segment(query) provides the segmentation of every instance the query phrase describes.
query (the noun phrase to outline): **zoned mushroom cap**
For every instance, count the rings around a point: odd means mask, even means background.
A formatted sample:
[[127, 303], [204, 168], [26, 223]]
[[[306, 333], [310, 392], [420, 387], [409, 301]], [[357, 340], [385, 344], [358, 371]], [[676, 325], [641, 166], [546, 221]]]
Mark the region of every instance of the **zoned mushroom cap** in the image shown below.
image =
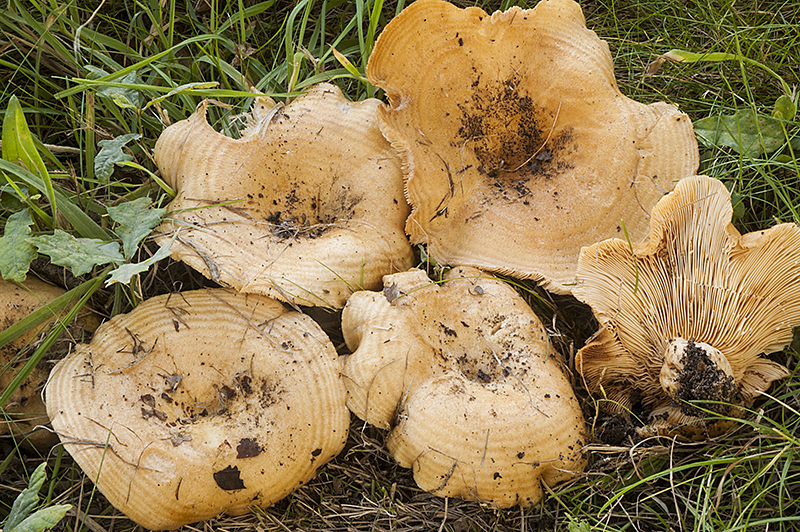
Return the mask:
[[620, 239], [608, 240], [582, 250], [578, 271], [579, 284], [572, 293], [591, 306], [602, 327], [578, 354], [575, 362], [591, 391], [602, 391], [609, 400], [602, 403], [612, 412], [638, 408], [650, 424], [644, 431], [682, 435], [694, 439], [716, 434], [731, 424], [709, 418], [708, 411], [729, 415], [740, 413], [739, 406], [748, 406], [775, 380], [788, 376], [787, 368], [759, 356], [782, 349], [792, 341], [792, 329], [800, 324], [800, 228], [793, 224], [779, 224], [767, 230], [742, 235], [733, 227], [730, 194], [720, 181], [706, 176], [693, 176], [680, 181], [674, 190], [653, 208], [650, 235], [631, 252], [628, 242]]
[[379, 427], [391, 429], [386, 444], [401, 466], [412, 468], [418, 486], [439, 496], [456, 496], [485, 502], [501, 507], [535, 504], [542, 496], [541, 480], [550, 486], [582, 471], [586, 462], [581, 450], [586, 438], [583, 416], [560, 361], [535, 313], [509, 285], [472, 267], [451, 269], [442, 285], [432, 282], [423, 271], [416, 270], [384, 277], [384, 292], [359, 292], [350, 297], [342, 318], [344, 337], [351, 354], [346, 359], [344, 381], [349, 391], [348, 406], [357, 416]]
[[[59, 440], [48, 430], [35, 428], [49, 423], [41, 393], [50, 371], [53, 359], [68, 352], [70, 342], [80, 341], [85, 333], [91, 333], [99, 324], [99, 320], [85, 307], [80, 310], [74, 322], [67, 326], [67, 331], [50, 349], [42, 360], [3, 405], [0, 417], [0, 434], [25, 435], [26, 440], [41, 450], [48, 448]], [[2, 314], [0, 330], [4, 331], [36, 310], [65, 294], [65, 290], [29, 276], [21, 285], [0, 279], [0, 307]], [[48, 333], [63, 312], [55, 314], [42, 325], [35, 327], [0, 349], [0, 392], [4, 391], [18, 374], [38, 346], [38, 340]]]
[[269, 506], [312, 478], [318, 468], [338, 453], [346, 442], [349, 424], [345, 389], [339, 377], [341, 367], [331, 341], [309, 316], [285, 310], [281, 303], [261, 295], [242, 295], [222, 289], [164, 295], [145, 301], [129, 314], [118, 316], [101, 326], [91, 344], [81, 346], [56, 366], [46, 389], [47, 410], [66, 449], [116, 508], [147, 529], [170, 529], [225, 513], [235, 515], [245, 513], [252, 505]]
[[260, 293], [299, 305], [342, 307], [353, 290], [379, 287], [383, 275], [407, 269], [412, 265], [412, 249], [402, 229], [410, 208], [403, 196], [403, 178], [399, 159], [379, 131], [375, 110], [379, 101], [348, 102], [334, 85], [319, 84], [284, 108], [265, 98], [257, 100], [250, 127], [238, 141], [215, 132], [206, 121], [206, 102], [188, 119], [166, 128], [155, 146], [155, 158], [164, 179], [179, 191], [171, 206], [170, 222], [161, 226], [163, 245], [180, 229], [171, 249], [173, 258], [184, 261], [213, 280], [245, 292]]
[[379, 109], [382, 132], [402, 154], [408, 178], [406, 191], [413, 211], [405, 227], [413, 243], [428, 243], [428, 253], [441, 263], [473, 266], [536, 280], [553, 292], [568, 293], [573, 284], [581, 247], [622, 233], [622, 219], [635, 242], [646, 235], [650, 209], [681, 178], [697, 172], [698, 150], [690, 118], [666, 103], [642, 104], [623, 96], [617, 87], [608, 45], [587, 28], [579, 5], [571, 0], [546, 0], [529, 11], [516, 7], [489, 16], [477, 7], [462, 9], [441, 0], [417, 0], [389, 23], [377, 42], [366, 69], [371, 82], [385, 90], [390, 104]]

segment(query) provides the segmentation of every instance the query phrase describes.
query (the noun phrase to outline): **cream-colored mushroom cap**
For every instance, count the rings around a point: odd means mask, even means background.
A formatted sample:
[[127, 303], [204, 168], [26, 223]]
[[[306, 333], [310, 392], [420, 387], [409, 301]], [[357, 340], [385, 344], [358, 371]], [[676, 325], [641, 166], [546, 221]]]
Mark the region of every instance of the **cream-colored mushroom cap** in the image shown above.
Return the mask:
[[402, 12], [382, 32], [366, 68], [371, 82], [385, 90], [390, 104], [378, 110], [383, 133], [402, 154], [408, 178], [406, 191], [413, 210], [405, 228], [414, 243], [427, 243], [429, 254], [441, 263], [474, 266], [536, 280], [549, 290], [567, 294], [574, 283], [580, 247], [622, 234], [621, 219], [635, 241], [646, 235], [650, 210], [677, 179], [697, 172], [698, 150], [690, 119], [670, 104], [643, 105], [622, 95], [617, 86], [608, 45], [587, 28], [579, 5], [571, 0], [545, 0], [529, 11], [517, 7], [490, 15], [475, 7], [462, 9], [441, 0], [417, 0]]
[[184, 261], [213, 280], [245, 292], [260, 293], [299, 305], [341, 307], [354, 290], [379, 287], [383, 275], [407, 269], [412, 265], [412, 249], [402, 229], [410, 208], [403, 196], [403, 178], [399, 159], [378, 130], [375, 99], [349, 103], [334, 85], [319, 84], [284, 108], [263, 97], [256, 102], [250, 126], [237, 141], [214, 131], [206, 120], [206, 102], [188, 119], [166, 128], [155, 146], [155, 158], [163, 177], [179, 192], [171, 206], [170, 222], [162, 225], [160, 243], [168, 242], [175, 230], [181, 229], [171, 249], [173, 257]]
[[660, 201], [653, 210], [649, 237], [631, 251], [629, 242], [616, 238], [582, 249], [574, 295], [591, 306], [602, 327], [577, 355], [576, 364], [591, 391], [604, 394], [608, 400], [602, 403], [610, 412], [632, 410], [649, 424], [642, 433], [676, 434], [695, 439], [717, 434], [732, 424], [711, 415], [715, 412], [726, 416], [739, 415], [743, 406], [748, 406], [775, 380], [789, 375], [785, 367], [759, 356], [782, 349], [792, 341], [792, 329], [800, 324], [800, 228], [793, 224], [779, 224], [767, 230], [742, 235], [733, 227], [730, 194], [720, 181], [706, 176], [693, 176], [680, 181], [673, 192]]
[[[85, 333], [93, 331], [99, 324], [99, 320], [85, 306], [79, 313], [75, 321], [67, 326], [67, 331], [50, 349], [43, 359], [1, 407], [0, 422], [0, 434], [25, 435], [25, 440], [41, 450], [45, 450], [58, 441], [49, 430], [38, 428], [49, 423], [44, 403], [41, 398], [42, 389], [52, 366], [52, 359], [65, 354], [71, 342], [80, 341]], [[65, 290], [30, 276], [21, 285], [0, 279], [0, 312], [2, 316], [0, 330], [4, 331], [36, 310], [65, 294]], [[31, 329], [0, 349], [0, 392], [5, 390], [17, 376], [38, 346], [38, 341], [44, 337], [64, 312], [57, 312], [42, 325]]]
[[54, 427], [69, 453], [115, 507], [146, 529], [170, 529], [225, 513], [234, 515], [245, 513], [252, 506], [269, 506], [312, 478], [318, 468], [338, 453], [346, 442], [349, 424], [345, 389], [339, 377], [341, 369], [335, 350], [326, 335], [307, 315], [286, 311], [281, 303], [261, 295], [242, 295], [223, 288], [159, 296], [143, 302], [130, 314], [118, 316], [101, 326], [91, 344], [81, 346], [56, 366], [46, 389], [47, 408]]
[[550, 486], [583, 470], [586, 463], [581, 451], [586, 435], [583, 417], [568, 379], [540, 321], [520, 296], [508, 285], [471, 267], [451, 269], [442, 285], [432, 282], [423, 271], [416, 270], [384, 277], [384, 292], [360, 292], [352, 295], [343, 312], [342, 325], [346, 344], [352, 352], [345, 361], [345, 383], [349, 392], [348, 405], [356, 415], [374, 425], [391, 429], [386, 444], [400, 465], [412, 469], [418, 486], [439, 496], [456, 496], [485, 502], [501, 507], [535, 504], [542, 496], [542, 481]]

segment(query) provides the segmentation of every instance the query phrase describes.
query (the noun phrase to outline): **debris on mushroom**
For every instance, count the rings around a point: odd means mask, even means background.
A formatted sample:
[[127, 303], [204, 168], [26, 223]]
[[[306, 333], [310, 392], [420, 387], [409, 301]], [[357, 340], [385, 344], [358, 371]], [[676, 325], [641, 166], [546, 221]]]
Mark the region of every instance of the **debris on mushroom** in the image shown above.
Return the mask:
[[733, 226], [730, 194], [720, 181], [706, 176], [693, 176], [680, 181], [673, 192], [661, 200], [653, 210], [649, 237], [633, 249], [626, 240], [613, 239], [582, 249], [578, 270], [579, 283], [572, 293], [591, 306], [602, 327], [578, 354], [575, 362], [590, 391], [605, 396], [602, 406], [610, 412], [632, 412], [648, 423], [639, 433], [677, 435], [694, 440], [721, 433], [734, 423], [727, 418], [740, 415], [773, 381], [788, 376], [787, 368], [759, 355], [780, 350], [792, 342], [792, 329], [800, 324], [800, 227], [785, 222], [766, 230], [741, 235]]
[[697, 172], [698, 150], [690, 118], [667, 103], [641, 104], [622, 95], [615, 80], [608, 44], [587, 28], [579, 5], [571, 0], [545, 0], [529, 11], [516, 7], [489, 15], [477, 7], [462, 9], [442, 0], [417, 0], [388, 24], [378, 40], [366, 68], [370, 82], [384, 89], [390, 103], [378, 109], [382, 131], [403, 156], [407, 173], [407, 194], [413, 210], [405, 228], [413, 243], [427, 243], [429, 255], [444, 264], [467, 265], [536, 280], [553, 293], [570, 293], [581, 247], [623, 233], [620, 220], [624, 219], [628, 233], [635, 241], [646, 235], [650, 210], [678, 179]]
[[334, 85], [320, 84], [285, 107], [266, 98], [257, 99], [250, 126], [237, 141], [216, 132], [207, 122], [205, 101], [192, 116], [165, 129], [155, 146], [155, 158], [164, 179], [178, 191], [167, 222], [160, 227], [165, 243], [178, 231], [171, 249], [173, 258], [180, 259], [213, 280], [245, 292], [264, 294], [293, 304], [341, 308], [352, 291], [380, 286], [382, 275], [407, 270], [412, 264], [412, 250], [402, 227], [410, 209], [404, 197], [401, 162], [378, 128], [376, 115], [377, 99], [350, 103]]
[[345, 382], [349, 393], [348, 406], [358, 417], [381, 428], [391, 429], [386, 445], [401, 466], [413, 469], [415, 480], [422, 489], [444, 497], [456, 496], [504, 507], [535, 504], [542, 496], [542, 481], [549, 486], [581, 472], [587, 463], [581, 452], [586, 436], [583, 417], [558, 353], [553, 350], [544, 327], [524, 300], [507, 284], [476, 269], [466, 267], [450, 270], [442, 284], [435, 283], [420, 269], [385, 277], [382, 292], [358, 292], [351, 297], [343, 311], [342, 324], [345, 340], [352, 353], [345, 361]]
[[172, 529], [224, 513], [238, 516], [253, 506], [270, 506], [313, 477], [316, 471], [344, 447], [349, 427], [346, 392], [340, 378], [341, 364], [329, 339], [310, 317], [286, 310], [281, 303], [259, 294], [241, 295], [225, 288], [159, 296], [144, 302], [129, 314], [117, 316], [101, 326], [91, 344], [81, 345], [55, 367], [46, 389], [46, 404], [54, 427], [69, 453], [115, 507], [148, 530]]
[[[54, 343], [45, 356], [11, 395], [6, 403], [1, 405], [2, 411], [0, 418], [0, 435], [10, 434], [29, 443], [40, 450], [48, 448], [59, 440], [45, 427], [49, 422], [41, 393], [52, 366], [53, 360], [66, 354], [72, 342], [81, 340], [85, 334], [89, 334], [99, 325], [99, 321], [93, 313], [84, 307], [73, 322], [67, 326], [67, 333]], [[2, 314], [0, 330], [4, 331], [38, 309], [65, 294], [65, 290], [30, 276], [22, 285], [0, 279], [0, 307]], [[0, 392], [5, 391], [29, 360], [62, 313], [58, 312], [38, 326], [21, 335], [0, 349]]]

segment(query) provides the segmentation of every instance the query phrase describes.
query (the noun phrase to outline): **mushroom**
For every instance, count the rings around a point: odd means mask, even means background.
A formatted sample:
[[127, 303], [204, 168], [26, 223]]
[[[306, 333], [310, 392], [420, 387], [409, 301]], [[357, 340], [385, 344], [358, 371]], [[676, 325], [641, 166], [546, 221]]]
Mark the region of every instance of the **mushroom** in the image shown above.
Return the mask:
[[579, 5], [571, 0], [545, 0], [529, 11], [516, 7], [489, 16], [477, 7], [462, 9], [442, 0], [418, 0], [388, 24], [378, 40], [366, 68], [370, 81], [386, 91], [390, 105], [379, 108], [380, 129], [402, 156], [407, 174], [407, 194], [413, 210], [405, 228], [413, 243], [427, 243], [429, 255], [444, 264], [469, 265], [538, 281], [551, 292], [570, 293], [581, 247], [623, 233], [620, 220], [624, 219], [629, 236], [637, 240], [646, 234], [650, 208], [672, 187], [675, 180], [694, 173], [698, 165], [698, 150], [690, 119], [668, 103], [641, 104], [621, 95], [616, 82], [608, 45], [587, 28]]
[[146, 529], [172, 529], [224, 513], [242, 515], [253, 505], [269, 506], [315, 476], [315, 471], [344, 448], [349, 426], [345, 389], [339, 377], [341, 366], [330, 340], [309, 316], [286, 310], [281, 303], [261, 295], [243, 295], [222, 288], [158, 296], [142, 303], [129, 314], [116, 316], [99, 328], [92, 343], [80, 346], [55, 367], [46, 389], [47, 411], [64, 446], [112, 504]]
[[581, 472], [587, 463], [581, 452], [586, 436], [583, 417], [558, 353], [554, 351], [542, 324], [521, 297], [509, 285], [472, 267], [450, 269], [442, 284], [435, 283], [420, 269], [384, 277], [384, 291], [353, 293], [343, 311], [342, 324], [345, 341], [352, 354], [346, 358], [344, 380], [349, 392], [348, 407], [361, 419], [390, 431], [386, 446], [402, 467], [413, 468], [415, 481], [422, 489], [444, 497], [455, 496], [486, 502], [499, 507], [534, 504], [542, 497], [542, 481], [549, 486]]
[[[84, 307], [73, 322], [67, 327], [68, 335], [59, 339], [2, 406], [2, 416], [0, 420], [0, 435], [11, 434], [18, 437], [24, 435], [24, 440], [41, 450], [48, 448], [59, 440], [49, 431], [41, 428], [49, 423], [44, 403], [41, 398], [41, 392], [51, 368], [52, 360], [66, 354], [72, 341], [79, 341], [98, 326], [99, 322], [93, 313]], [[0, 307], [2, 314], [2, 324], [0, 328], [4, 331], [38, 309], [65, 294], [65, 290], [30, 276], [22, 285], [0, 279]], [[58, 319], [63, 319], [59, 312], [55, 313], [41, 325], [30, 329], [0, 349], [0, 392], [4, 392], [21, 371], [44, 337], [50, 330]]]
[[786, 368], [759, 355], [782, 349], [792, 341], [792, 328], [800, 324], [800, 229], [794, 224], [783, 223], [766, 230], [741, 235], [731, 223], [732, 209], [729, 192], [719, 180], [705, 176], [693, 176], [680, 181], [673, 192], [661, 200], [653, 210], [649, 237], [633, 249], [628, 242], [616, 238], [582, 249], [578, 270], [579, 285], [572, 291], [576, 297], [591, 306], [602, 327], [579, 352], [575, 361], [591, 392], [604, 394], [603, 408], [611, 412], [632, 411], [647, 423], [640, 433], [673, 434], [694, 440], [721, 433], [734, 423], [727, 418], [743, 414], [742, 407], [748, 407], [774, 381], [789, 375]]
[[410, 268], [413, 252], [402, 227], [410, 209], [403, 195], [403, 179], [399, 159], [377, 129], [376, 99], [349, 103], [335, 86], [321, 83], [285, 107], [265, 97], [256, 100], [249, 127], [238, 141], [215, 132], [206, 121], [207, 102], [202, 102], [192, 116], [167, 128], [156, 142], [155, 158], [164, 179], [178, 191], [167, 222], [160, 227], [162, 245], [178, 232], [171, 249], [173, 258], [180, 259], [213, 280], [245, 292], [261, 293], [293, 304], [341, 308], [352, 291], [380, 286], [382, 275]]

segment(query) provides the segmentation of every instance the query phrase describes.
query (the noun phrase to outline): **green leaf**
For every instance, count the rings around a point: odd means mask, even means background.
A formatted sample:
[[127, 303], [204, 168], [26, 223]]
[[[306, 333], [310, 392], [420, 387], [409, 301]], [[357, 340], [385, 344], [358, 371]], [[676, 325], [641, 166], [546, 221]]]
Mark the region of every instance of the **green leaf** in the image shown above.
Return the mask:
[[700, 119], [694, 123], [695, 132], [705, 144], [730, 147], [739, 153], [744, 153], [751, 157], [757, 157], [764, 153], [771, 153], [781, 148], [784, 143], [784, 137], [780, 122], [772, 117], [758, 115], [751, 109], [742, 109], [731, 115], [722, 115]]
[[[78, 206], [73, 200], [74, 194], [72, 196], [61, 189], [57, 188], [54, 191], [59, 211], [72, 225], [80, 234], [86, 237], [99, 238], [103, 238], [109, 235], [84, 211], [85, 207]], [[4, 160], [0, 159], [0, 171], [6, 172], [28, 186], [32, 188], [41, 190], [45, 185], [41, 179], [24, 168]]]
[[24, 520], [35, 506], [38, 504], [39, 498], [38, 494], [46, 478], [46, 473], [45, 471], [46, 463], [42, 463], [34, 471], [29, 481], [29, 486], [18, 495], [14, 502], [10, 513], [5, 523], [7, 529], [12, 530]]
[[150, 101], [144, 106], [143, 110], [149, 109], [147, 108], [158, 103], [177, 94], [187, 92], [191, 93], [199, 89], [209, 89], [217, 87], [220, 82], [196, 82], [184, 84], [179, 86], [165, 94], [158, 97]]
[[785, 94], [777, 98], [772, 114], [776, 119], [790, 121], [794, 119], [796, 112], [796, 106], [791, 97]]
[[[128, 87], [112, 86], [99, 89], [98, 94], [109, 98], [120, 108], [140, 109], [142, 104], [142, 98], [139, 91]], [[142, 81], [137, 76], [136, 71], [132, 71], [121, 78], [118, 83], [130, 85], [141, 85]]]
[[30, 227], [33, 223], [29, 211], [24, 210], [9, 216], [5, 226], [4, 234], [0, 239], [0, 275], [6, 280], [21, 282], [25, 280], [30, 264], [37, 256], [35, 248], [26, 240], [31, 234]]
[[26, 122], [23, 110], [16, 96], [11, 96], [4, 118], [2, 130], [2, 159], [14, 163], [19, 161], [28, 171], [36, 173], [42, 179], [47, 196], [54, 211], [53, 218], [55, 218], [56, 204], [53, 188], [52, 180], [37, 149], [34, 141]]
[[94, 169], [96, 178], [102, 181], [107, 181], [113, 173], [114, 163], [131, 161], [134, 157], [123, 152], [122, 149], [127, 143], [133, 140], [139, 139], [142, 135], [135, 133], [131, 133], [122, 135], [113, 139], [100, 141], [97, 143], [102, 149], [96, 154]]
[[119, 264], [124, 262], [124, 257], [120, 254], [119, 245], [115, 242], [107, 242], [99, 239], [77, 238], [61, 230], [57, 230], [51, 235], [45, 235], [29, 238], [28, 241], [38, 248], [39, 252], [48, 255], [51, 259], [52, 263], [71, 268], [74, 275], [79, 276], [89, 272], [96, 265], [111, 263]]
[[46, 529], [54, 527], [73, 506], [69, 504], [52, 506], [39, 510], [32, 515], [28, 517], [15, 527], [10, 528], [8, 532], [41, 532]]
[[177, 232], [170, 241], [159, 248], [159, 249], [153, 256], [146, 260], [139, 263], [129, 264], [123, 264], [111, 272], [105, 286], [107, 287], [114, 283], [128, 284], [133, 276], [146, 271], [154, 264], [159, 261], [166, 258], [170, 255], [170, 248], [177, 235]]
[[142, 239], [149, 235], [152, 229], [158, 225], [166, 209], [162, 208], [150, 208], [151, 200], [145, 196], [107, 209], [108, 214], [118, 225], [114, 231], [122, 239], [123, 253], [127, 261], [132, 257]]

